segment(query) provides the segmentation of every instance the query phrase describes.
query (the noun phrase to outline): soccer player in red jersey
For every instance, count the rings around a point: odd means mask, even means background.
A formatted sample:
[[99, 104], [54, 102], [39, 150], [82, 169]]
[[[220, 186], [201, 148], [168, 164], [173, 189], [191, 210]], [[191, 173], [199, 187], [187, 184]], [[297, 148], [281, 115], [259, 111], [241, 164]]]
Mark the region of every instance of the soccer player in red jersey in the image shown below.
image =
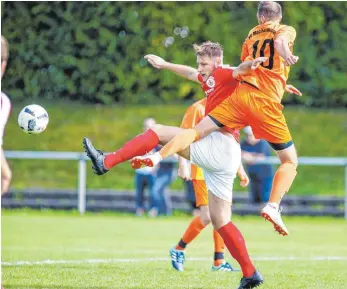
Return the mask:
[[[243, 274], [243, 278], [239, 288], [252, 288], [262, 283], [263, 279], [250, 260], [242, 234], [230, 220], [231, 214], [232, 186], [237, 171], [241, 163], [241, 153], [239, 144], [235, 139], [236, 131], [227, 127], [215, 132], [191, 145], [187, 148], [179, 152], [179, 154], [204, 170], [208, 191], [208, 201], [210, 216], [213, 225], [222, 237], [230, 253], [240, 264]], [[255, 69], [268, 58], [259, 58], [244, 63], [235, 69], [222, 67], [222, 49], [218, 43], [207, 42], [199, 46], [195, 46], [198, 62], [198, 69], [181, 65], [169, 63], [158, 57], [151, 55], [145, 57], [154, 67], [168, 69], [186, 78], [200, 83], [204, 89], [207, 96], [206, 114], [215, 108], [208, 105], [210, 101], [216, 105], [227, 98], [228, 94], [233, 92], [239, 85], [236, 78], [252, 69]], [[119, 159], [120, 151], [126, 147], [127, 157], [136, 150], [141, 151], [138, 155], [142, 155], [159, 142], [166, 143], [175, 135], [185, 130], [180, 128], [159, 126], [153, 130], [139, 136], [132, 140], [111, 156]], [[94, 171], [98, 174], [103, 174], [108, 171], [107, 156], [93, 147], [89, 140], [84, 138], [84, 146], [93, 163]], [[131, 163], [136, 168], [144, 162], [142, 158], [134, 158]]]
[[[258, 56], [267, 56], [267, 61], [251, 73], [239, 76], [241, 83], [230, 96], [220, 104], [194, 128], [183, 131], [162, 148], [160, 152], [144, 159], [139, 158], [145, 164], [153, 165], [162, 159], [184, 149], [195, 141], [224, 126], [234, 129], [240, 129], [248, 125], [252, 127], [255, 137], [267, 140], [280, 158], [281, 164], [275, 174], [269, 202], [262, 210], [261, 215], [272, 223], [276, 231], [285, 236], [289, 233], [281, 218], [279, 205], [283, 196], [289, 189], [295, 178], [298, 161], [295, 147], [282, 111], [283, 107], [281, 101], [283, 94], [287, 87], [286, 82], [288, 78], [290, 67], [298, 61], [298, 57], [293, 54], [293, 49], [296, 32], [293, 27], [280, 24], [282, 17], [282, 8], [277, 2], [264, 1], [259, 3], [257, 15], [259, 25], [252, 29], [245, 40], [242, 50], [241, 61], [253, 60]], [[293, 92], [300, 95], [300, 92], [294, 90]]]
[[[238, 138], [238, 132], [226, 127], [192, 144], [188, 148], [178, 153], [183, 157], [189, 160], [196, 165], [203, 168], [208, 190], [208, 201], [210, 217], [213, 225], [223, 239], [228, 250], [240, 265], [243, 273], [243, 280], [247, 280], [247, 287], [241, 284], [239, 288], [253, 288], [263, 282], [263, 278], [255, 268], [249, 256], [244, 239], [241, 233], [231, 221], [232, 188], [235, 177], [241, 164], [241, 152], [239, 143], [234, 137]], [[221, 46], [217, 43], [207, 42], [199, 46], [195, 45], [198, 63], [198, 69], [186, 66], [169, 63], [158, 57], [151, 55], [145, 57], [154, 67], [164, 65], [162, 68], [166, 68], [184, 77], [201, 84], [207, 96], [206, 113], [210, 112], [214, 107], [232, 93], [239, 84], [236, 78], [240, 75], [258, 67], [266, 58], [259, 58], [244, 63], [235, 69], [222, 67], [223, 54]], [[108, 172], [107, 156], [94, 148], [89, 140], [84, 138], [84, 146], [88, 155], [91, 159], [96, 173], [102, 174]], [[149, 139], [156, 137], [153, 141], [139, 145], [139, 136], [131, 141], [143, 150], [140, 154], [145, 154], [149, 147], [156, 145], [159, 141], [158, 131], [152, 130]], [[182, 130], [181, 128], [165, 127], [163, 134], [159, 139], [163, 143]], [[140, 163], [135, 159], [132, 165], [137, 168]], [[171, 135], [165, 135], [169, 130]]]

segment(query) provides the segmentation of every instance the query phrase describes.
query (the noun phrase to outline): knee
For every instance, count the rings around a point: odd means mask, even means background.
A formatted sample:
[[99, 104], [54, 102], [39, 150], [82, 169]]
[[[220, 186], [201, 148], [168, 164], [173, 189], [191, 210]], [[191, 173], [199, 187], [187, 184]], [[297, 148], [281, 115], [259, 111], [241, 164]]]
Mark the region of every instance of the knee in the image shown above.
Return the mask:
[[296, 170], [298, 166], [298, 159], [296, 158], [297, 159], [292, 159], [288, 161], [286, 161], [282, 164], [287, 164], [289, 166], [294, 170]]
[[228, 221], [226, 219], [219, 215], [211, 215], [211, 222], [214, 228], [214, 229], [218, 230], [222, 227], [228, 223]]
[[209, 212], [201, 212], [200, 217], [201, 221], [204, 225], [205, 226], [209, 225], [211, 222], [211, 218]]
[[286, 158], [280, 158], [281, 164], [282, 167], [286, 167], [287, 169], [296, 170], [296, 169], [298, 166], [298, 157], [293, 155], [289, 156], [284, 157]]

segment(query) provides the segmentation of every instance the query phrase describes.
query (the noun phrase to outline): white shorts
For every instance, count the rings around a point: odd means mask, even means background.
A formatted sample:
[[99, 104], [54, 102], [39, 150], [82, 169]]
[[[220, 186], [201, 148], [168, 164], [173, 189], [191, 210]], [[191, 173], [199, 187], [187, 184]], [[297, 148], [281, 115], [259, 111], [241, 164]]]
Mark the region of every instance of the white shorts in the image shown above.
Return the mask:
[[206, 183], [208, 190], [216, 196], [228, 202], [232, 202], [233, 183], [241, 163], [241, 151], [240, 144], [235, 139], [220, 132], [216, 131], [194, 143], [190, 145], [190, 162], [203, 169]]

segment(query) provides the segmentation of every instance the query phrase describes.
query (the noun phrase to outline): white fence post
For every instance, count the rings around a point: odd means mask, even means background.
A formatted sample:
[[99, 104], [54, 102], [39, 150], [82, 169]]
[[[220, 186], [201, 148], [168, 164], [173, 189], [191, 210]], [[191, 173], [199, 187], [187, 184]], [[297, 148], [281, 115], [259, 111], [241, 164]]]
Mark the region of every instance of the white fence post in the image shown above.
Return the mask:
[[345, 218], [347, 221], [347, 163], [345, 166], [345, 185], [344, 183], [345, 187], [345, 202], [344, 206]]
[[84, 214], [86, 209], [86, 162], [83, 158], [83, 155], [82, 155], [78, 163], [78, 210], [80, 214]]

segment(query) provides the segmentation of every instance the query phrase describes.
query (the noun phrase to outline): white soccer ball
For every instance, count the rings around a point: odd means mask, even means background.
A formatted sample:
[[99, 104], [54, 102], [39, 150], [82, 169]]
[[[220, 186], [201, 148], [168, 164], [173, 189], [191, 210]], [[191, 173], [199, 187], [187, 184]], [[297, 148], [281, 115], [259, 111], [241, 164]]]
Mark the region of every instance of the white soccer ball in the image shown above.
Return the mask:
[[19, 114], [18, 119], [18, 123], [21, 129], [25, 132], [29, 134], [38, 134], [42, 132], [46, 129], [47, 126], [49, 121], [49, 117], [47, 111], [42, 107], [38, 105], [34, 104], [27, 106], [23, 108]]

